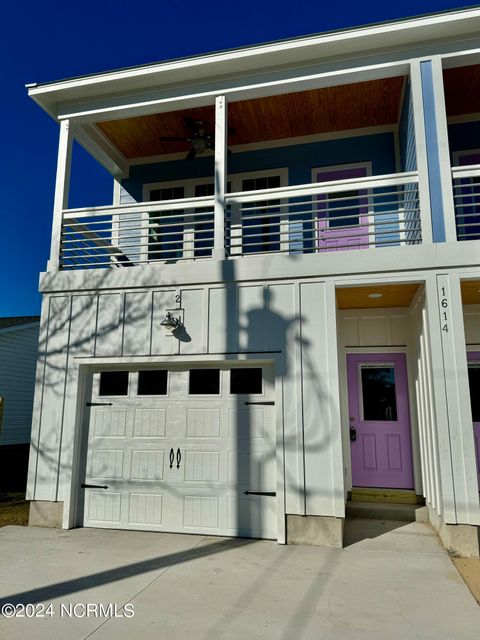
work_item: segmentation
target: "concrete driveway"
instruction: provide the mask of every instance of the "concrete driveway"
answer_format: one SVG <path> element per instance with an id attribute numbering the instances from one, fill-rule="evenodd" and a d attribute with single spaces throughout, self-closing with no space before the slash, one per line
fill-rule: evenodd
<path id="1" fill-rule="evenodd" d="M 342 550 L 296 546 L 281 546 L 271 542 L 166 534 L 83 529 L 68 531 L 10 526 L 0 530 L 0 601 L 30 603 L 33 607 L 17 607 L 17 613 L 36 617 L 0 617 L 1 640 L 71 640 L 91 638 L 95 640 L 167 639 L 230 640 L 272 639 L 279 640 L 363 640 L 462 639 L 479 640 L 480 609 L 427 523 L 399 524 L 381 535 L 355 543 Z"/>

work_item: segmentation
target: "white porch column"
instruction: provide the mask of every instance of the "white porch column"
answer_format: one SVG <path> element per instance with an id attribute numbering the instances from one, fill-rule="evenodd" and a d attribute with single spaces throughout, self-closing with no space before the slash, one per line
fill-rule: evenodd
<path id="1" fill-rule="evenodd" d="M 445 233 L 446 241 L 453 242 L 457 241 L 455 218 L 451 163 L 448 134 L 446 107 L 444 90 L 443 71 L 442 61 L 440 56 L 434 56 L 432 59 L 432 70 L 436 129 L 437 129 L 438 150 L 444 210 L 444 215 Z"/>
<path id="2" fill-rule="evenodd" d="M 47 271 L 59 271 L 60 249 L 63 209 L 68 208 L 68 200 L 73 137 L 70 120 L 61 120 L 58 153 L 54 202 L 52 228 L 50 258 L 47 265 Z"/>
<path id="3" fill-rule="evenodd" d="M 419 61 L 415 60 L 411 62 L 410 71 L 411 93 L 412 100 L 415 140 L 419 186 L 420 218 L 421 222 L 422 244 L 432 243 L 432 228 L 430 198 L 427 152 L 424 119 L 424 113 L 420 69 Z"/>
<path id="4" fill-rule="evenodd" d="M 432 274 L 426 277 L 426 297 L 431 345 L 434 397 L 436 408 L 436 424 L 439 446 L 439 455 L 445 523 L 480 525 L 480 512 L 471 408 L 470 402 L 462 303 L 459 276 L 455 274 Z"/>
<path id="5" fill-rule="evenodd" d="M 213 258 L 220 260 L 225 260 L 225 196 L 227 180 L 227 149 L 228 127 L 228 108 L 225 96 L 219 96 L 216 98 L 215 123 L 215 168 L 214 183 L 215 187 L 214 196 L 214 239 Z"/>

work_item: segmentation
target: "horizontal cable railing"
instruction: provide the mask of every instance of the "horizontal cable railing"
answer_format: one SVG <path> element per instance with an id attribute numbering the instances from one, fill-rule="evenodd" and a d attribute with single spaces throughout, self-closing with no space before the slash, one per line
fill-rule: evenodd
<path id="1" fill-rule="evenodd" d="M 422 243 L 417 171 L 400 174 L 324 182 L 311 184 L 228 194 L 226 198 L 226 244 L 228 254 L 233 257 L 256 253 L 305 253 L 386 247 Z"/>
<path id="2" fill-rule="evenodd" d="M 227 257 L 266 253 L 317 253 L 326 251 L 376 248 L 422 243 L 418 189 L 418 173 L 406 173 L 327 182 L 227 194 L 225 198 L 225 241 Z M 63 216 L 60 258 L 61 268 L 66 269 L 131 266 L 154 262 L 171 262 L 211 258 L 214 244 L 214 197 L 193 198 L 65 210 Z"/>
<path id="3" fill-rule="evenodd" d="M 60 262 L 62 269 L 83 268 L 99 268 L 111 266 L 129 266 L 160 261 L 164 262 L 211 257 L 213 247 L 214 209 L 212 196 L 187 199 L 65 210 L 63 216 Z"/>
<path id="4" fill-rule="evenodd" d="M 453 190 L 457 240 L 462 241 L 480 239 L 480 165 L 467 165 L 469 166 L 456 167 L 452 167 Z"/>

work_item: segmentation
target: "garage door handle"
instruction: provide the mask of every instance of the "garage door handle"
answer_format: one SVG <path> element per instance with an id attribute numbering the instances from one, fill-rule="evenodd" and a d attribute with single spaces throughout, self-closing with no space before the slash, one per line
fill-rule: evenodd
<path id="1" fill-rule="evenodd" d="M 179 447 L 177 450 L 176 458 L 177 460 L 177 469 L 181 468 L 180 467 L 181 457 L 181 452 Z"/>
<path id="2" fill-rule="evenodd" d="M 173 467 L 174 459 L 174 450 L 172 447 L 170 450 L 169 457 L 170 469 L 174 468 Z"/>

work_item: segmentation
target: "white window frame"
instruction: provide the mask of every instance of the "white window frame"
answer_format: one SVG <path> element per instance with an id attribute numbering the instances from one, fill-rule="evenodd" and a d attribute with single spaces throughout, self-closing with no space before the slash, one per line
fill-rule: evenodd
<path id="1" fill-rule="evenodd" d="M 150 201 L 150 194 L 152 190 L 184 186 L 184 198 L 195 198 L 195 186 L 214 182 L 214 176 L 201 178 L 191 178 L 156 182 L 143 184 L 142 197 L 144 202 Z M 277 169 L 269 169 L 236 173 L 227 175 L 227 183 L 230 182 L 232 193 L 242 191 L 242 180 L 280 176 L 280 187 L 288 186 L 288 167 L 282 167 Z M 242 255 L 242 241 L 241 206 L 232 211 L 231 228 L 231 239 L 236 238 L 236 251 L 231 253 Z M 184 258 L 194 261 L 194 227 L 189 228 L 185 225 L 184 234 Z M 280 246 L 282 250 L 288 247 L 288 211 L 279 214 L 280 218 Z M 142 235 L 142 245 L 148 246 L 148 214 L 146 214 L 142 226 L 146 227 Z M 261 255 L 260 252 L 254 255 Z"/>

